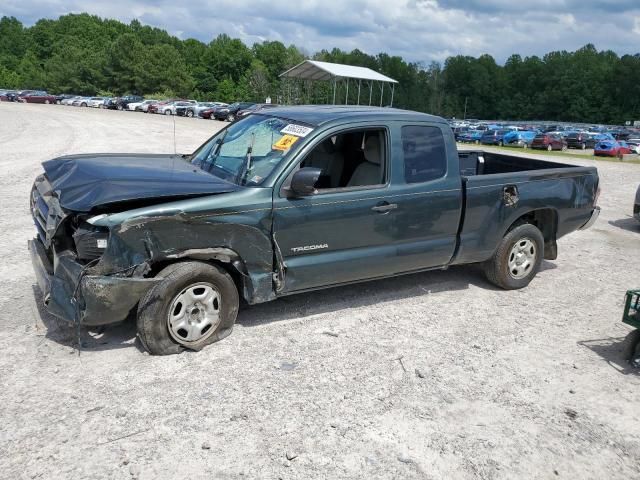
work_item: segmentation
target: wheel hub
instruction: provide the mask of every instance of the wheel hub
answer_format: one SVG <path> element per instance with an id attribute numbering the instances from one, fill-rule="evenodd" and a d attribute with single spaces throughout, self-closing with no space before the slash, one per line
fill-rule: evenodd
<path id="1" fill-rule="evenodd" d="M 526 277 L 532 270 L 536 262 L 537 254 L 536 244 L 530 238 L 522 238 L 514 244 L 511 250 L 508 261 L 509 273 L 513 278 L 518 279 Z"/>
<path id="2" fill-rule="evenodd" d="M 172 301 L 167 320 L 168 329 L 173 339 L 179 343 L 189 345 L 204 340 L 214 332 L 220 322 L 221 299 L 218 290 L 212 285 L 208 283 L 197 283 L 189 286 L 176 295 Z"/>

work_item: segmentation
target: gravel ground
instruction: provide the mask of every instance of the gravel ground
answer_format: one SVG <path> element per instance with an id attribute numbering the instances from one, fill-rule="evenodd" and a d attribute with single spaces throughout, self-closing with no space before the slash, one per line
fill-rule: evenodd
<path id="1" fill-rule="evenodd" d="M 526 290 L 506 292 L 491 287 L 475 267 L 462 267 L 295 296 L 242 310 L 232 336 L 202 351 L 167 357 L 152 357 L 139 350 L 132 323 L 85 336 L 82 354 L 74 350 L 75 332 L 42 311 L 25 243 L 35 232 L 28 210 L 28 193 L 42 161 L 66 153 L 114 151 L 173 152 L 173 120 L 162 116 L 55 106 L 0 103 L 0 246 L 3 256 L 0 273 L 0 477 L 52 479 L 290 478 L 487 478 L 640 478 L 640 377 L 619 358 L 629 328 L 620 322 L 625 289 L 640 286 L 630 262 L 640 254 L 639 227 L 630 216 L 635 189 L 640 182 L 640 165 L 596 161 L 601 177 L 603 214 L 592 229 L 570 235 L 559 241 L 559 260 L 544 263 L 543 270 Z M 177 151 L 190 151 L 223 125 L 219 122 L 177 118 Z"/>

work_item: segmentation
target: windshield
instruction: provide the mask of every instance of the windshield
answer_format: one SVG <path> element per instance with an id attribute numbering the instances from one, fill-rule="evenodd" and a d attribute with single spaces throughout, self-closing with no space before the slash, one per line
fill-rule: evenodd
<path id="1" fill-rule="evenodd" d="M 191 156 L 191 163 L 214 175 L 239 185 L 257 186 L 261 184 L 269 175 L 300 143 L 301 136 L 306 136 L 313 128 L 302 125 L 296 125 L 285 119 L 260 115 L 250 115 L 234 123 L 210 139 Z"/>

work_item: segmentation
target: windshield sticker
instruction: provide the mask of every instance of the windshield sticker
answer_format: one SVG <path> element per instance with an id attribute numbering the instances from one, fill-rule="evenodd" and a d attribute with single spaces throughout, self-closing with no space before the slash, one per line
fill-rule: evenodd
<path id="1" fill-rule="evenodd" d="M 285 151 L 291 148 L 295 142 L 300 138 L 293 135 L 285 135 L 273 145 L 272 144 L 272 149 L 275 150 Z"/>
<path id="2" fill-rule="evenodd" d="M 306 126 L 293 124 L 290 124 L 280 131 L 280 133 L 294 135 L 298 137 L 304 137 L 308 135 L 314 129 Z"/>

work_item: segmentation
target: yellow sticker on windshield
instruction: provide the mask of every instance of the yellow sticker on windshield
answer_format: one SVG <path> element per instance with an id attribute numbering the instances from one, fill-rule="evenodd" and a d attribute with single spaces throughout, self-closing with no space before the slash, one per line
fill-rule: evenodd
<path id="1" fill-rule="evenodd" d="M 300 138 L 293 135 L 284 135 L 279 141 L 272 145 L 272 149 L 277 150 L 285 151 L 291 148 L 294 143 Z"/>

